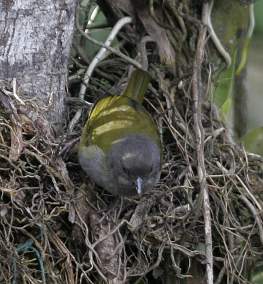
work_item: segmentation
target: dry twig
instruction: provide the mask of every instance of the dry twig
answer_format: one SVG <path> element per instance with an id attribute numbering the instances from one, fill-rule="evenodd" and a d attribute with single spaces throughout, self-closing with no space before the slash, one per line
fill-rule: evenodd
<path id="1" fill-rule="evenodd" d="M 206 40 L 207 26 L 201 26 L 198 38 L 196 55 L 193 67 L 192 89 L 193 99 L 193 105 L 194 127 L 195 132 L 196 136 L 196 151 L 198 167 L 198 173 L 200 188 L 201 192 L 200 193 L 203 198 L 203 213 L 205 224 L 206 256 L 206 262 L 207 284 L 213 284 L 213 248 L 212 243 L 211 220 L 210 205 L 208 189 L 206 178 L 207 178 L 204 153 L 204 129 L 202 123 L 202 105 L 204 96 L 202 92 L 202 78 L 201 74 L 202 70 L 205 47 Z M 208 12 L 209 14 L 209 4 L 204 2 L 203 7 L 202 16 L 203 22 L 207 17 Z"/>

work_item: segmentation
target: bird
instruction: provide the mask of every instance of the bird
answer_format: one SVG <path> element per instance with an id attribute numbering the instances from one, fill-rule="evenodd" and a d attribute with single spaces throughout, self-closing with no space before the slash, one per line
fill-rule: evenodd
<path id="1" fill-rule="evenodd" d="M 79 163 L 87 176 L 99 186 L 115 196 L 129 196 L 140 195 L 152 189 L 160 179 L 161 164 L 162 156 L 162 147 L 158 128 L 153 119 L 144 107 L 142 103 L 150 81 L 150 76 L 148 72 L 140 69 L 135 69 L 131 74 L 125 89 L 120 95 L 111 95 L 103 97 L 96 102 L 91 110 L 82 132 L 79 145 L 78 155 Z"/>

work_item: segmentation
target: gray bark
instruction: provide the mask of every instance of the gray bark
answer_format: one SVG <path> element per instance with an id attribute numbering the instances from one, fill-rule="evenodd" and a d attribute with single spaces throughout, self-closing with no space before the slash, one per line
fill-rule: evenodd
<path id="1" fill-rule="evenodd" d="M 67 72 L 67 66 L 72 35 L 74 27 L 74 20 L 76 0 L 12 0 L 0 0 L 0 80 L 9 80 L 16 78 L 20 93 L 25 93 L 30 99 L 34 98 L 40 108 L 50 105 L 50 96 L 52 96 L 51 106 L 46 109 L 44 114 L 54 129 L 57 129 L 62 120 L 64 108 L 65 87 Z"/>

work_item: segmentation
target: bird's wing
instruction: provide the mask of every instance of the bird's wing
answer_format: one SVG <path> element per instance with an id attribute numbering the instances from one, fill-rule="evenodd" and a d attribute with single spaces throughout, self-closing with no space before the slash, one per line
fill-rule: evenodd
<path id="1" fill-rule="evenodd" d="M 79 162 L 82 168 L 95 183 L 102 187 L 107 188 L 107 186 L 111 186 L 111 181 L 113 180 L 110 176 L 110 172 L 107 166 L 106 160 L 105 158 L 105 154 L 102 149 L 96 145 L 92 145 L 88 146 L 84 146 L 79 149 Z"/>

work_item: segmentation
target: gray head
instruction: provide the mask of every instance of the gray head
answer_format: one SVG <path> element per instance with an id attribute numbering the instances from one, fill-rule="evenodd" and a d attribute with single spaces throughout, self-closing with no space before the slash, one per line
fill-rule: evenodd
<path id="1" fill-rule="evenodd" d="M 116 141 L 112 146 L 106 158 L 107 160 L 107 165 L 115 182 L 119 195 L 135 195 L 136 193 L 141 194 L 153 188 L 160 176 L 160 168 L 161 152 L 157 144 L 147 136 L 143 135 L 129 135 L 124 138 Z"/>

